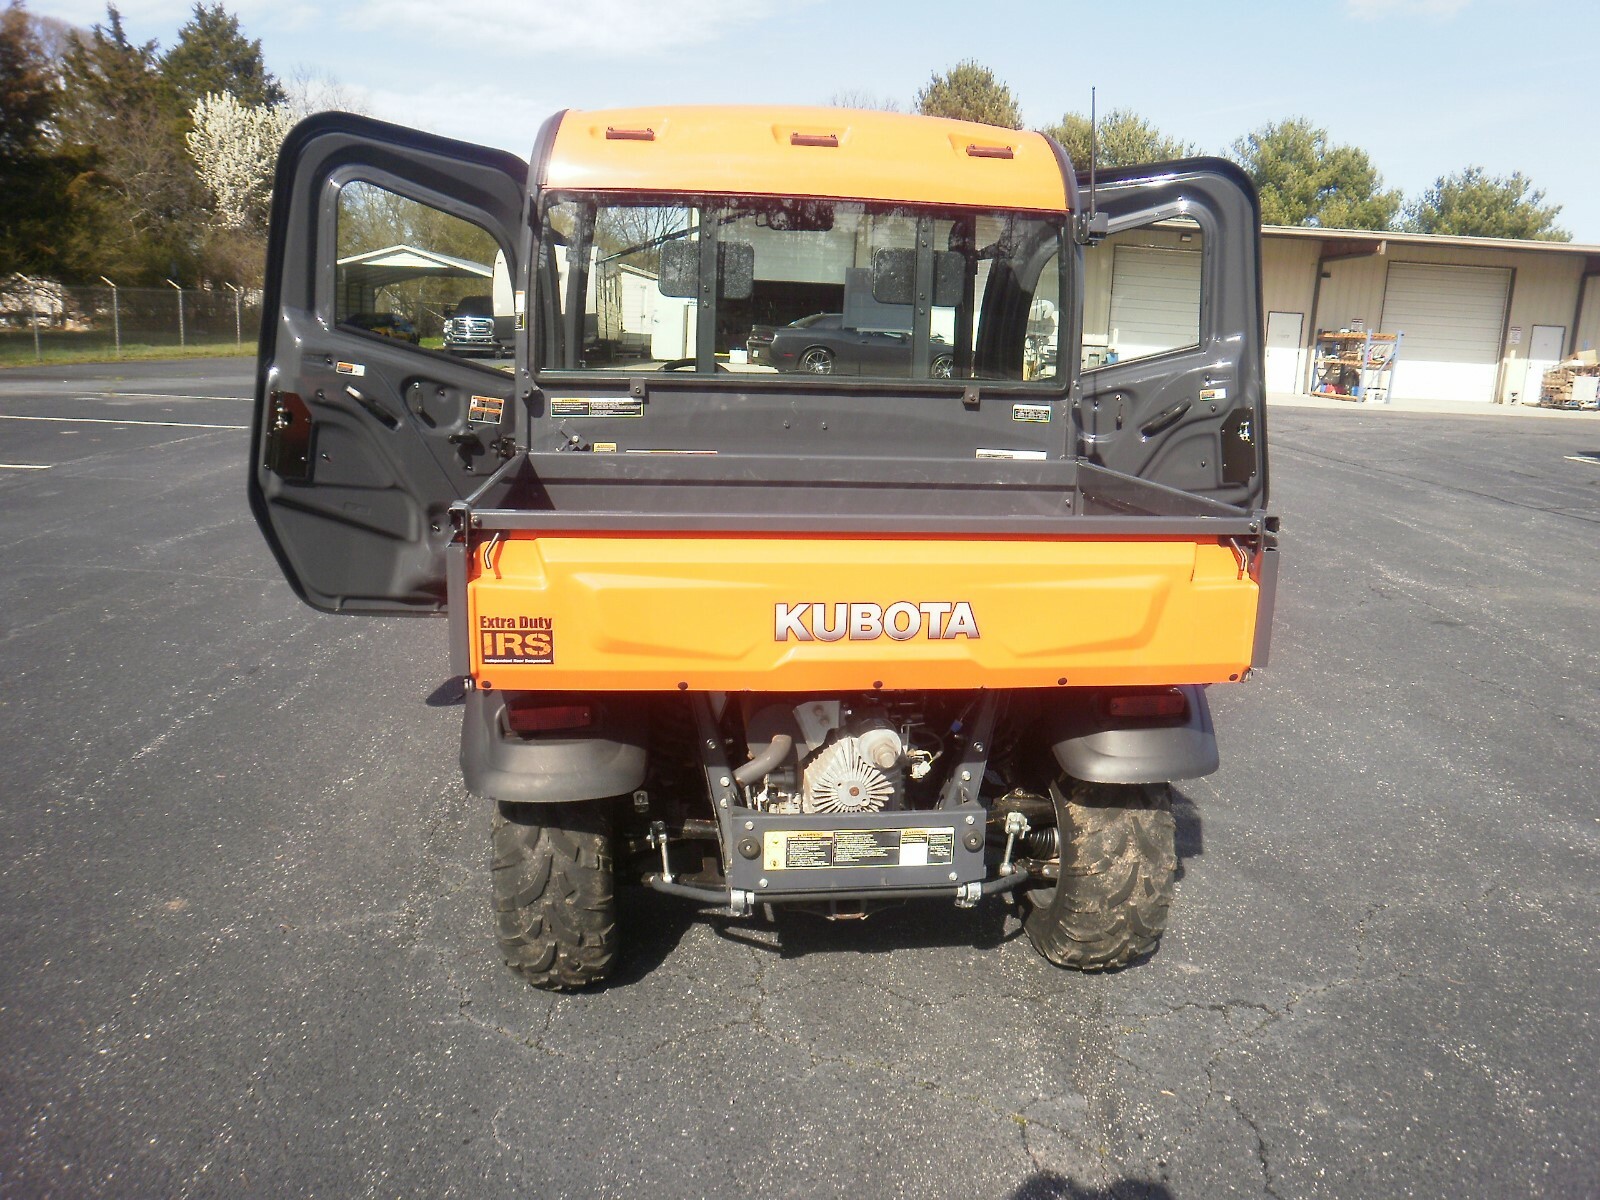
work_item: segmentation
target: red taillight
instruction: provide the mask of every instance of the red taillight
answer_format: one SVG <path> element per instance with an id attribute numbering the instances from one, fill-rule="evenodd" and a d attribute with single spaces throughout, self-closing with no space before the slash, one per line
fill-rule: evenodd
<path id="1" fill-rule="evenodd" d="M 524 701 L 510 703 L 506 710 L 507 725 L 512 732 L 523 734 L 556 732 L 583 729 L 593 725 L 594 716 L 592 706 L 585 704 L 543 704 Z"/>
<path id="2" fill-rule="evenodd" d="M 1105 710 L 1110 716 L 1143 718 L 1162 717 L 1180 717 L 1187 714 L 1188 704 L 1184 694 L 1176 689 L 1145 693 L 1128 693 L 1110 696 L 1105 701 Z"/>

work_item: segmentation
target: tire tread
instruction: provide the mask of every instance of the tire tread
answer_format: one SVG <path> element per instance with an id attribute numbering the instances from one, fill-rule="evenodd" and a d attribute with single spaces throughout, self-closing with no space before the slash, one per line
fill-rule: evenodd
<path id="1" fill-rule="evenodd" d="M 1175 831 L 1168 785 L 1108 785 L 1065 780 L 1050 787 L 1063 837 L 1058 885 L 1028 893 L 1034 907 L 1023 922 L 1030 941 L 1047 960 L 1059 966 L 1086 971 L 1118 970 L 1153 954 L 1166 927 L 1176 874 Z"/>
<path id="2" fill-rule="evenodd" d="M 497 804 L 492 819 L 492 870 L 495 922 L 500 951 L 507 965 L 533 986 L 560 991 L 580 988 L 604 978 L 615 958 L 616 918 L 609 811 L 603 803 L 590 803 L 540 806 Z"/>

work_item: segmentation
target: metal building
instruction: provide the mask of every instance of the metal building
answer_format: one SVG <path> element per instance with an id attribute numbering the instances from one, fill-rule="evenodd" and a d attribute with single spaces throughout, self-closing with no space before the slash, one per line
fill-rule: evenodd
<path id="1" fill-rule="evenodd" d="M 1485 403 L 1536 402 L 1544 370 L 1576 352 L 1600 348 L 1600 245 L 1273 226 L 1263 228 L 1263 272 L 1268 392 L 1307 392 L 1318 386 L 1318 333 L 1360 330 L 1402 335 L 1388 390 L 1394 399 L 1479 401 Z"/>

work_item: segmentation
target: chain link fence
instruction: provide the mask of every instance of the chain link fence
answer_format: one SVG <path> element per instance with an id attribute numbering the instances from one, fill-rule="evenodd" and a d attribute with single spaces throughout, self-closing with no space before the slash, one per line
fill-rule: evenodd
<path id="1" fill-rule="evenodd" d="M 178 351 L 207 348 L 224 352 L 231 347 L 248 354 L 255 351 L 261 315 L 261 292 L 249 289 L 166 286 L 155 287 L 73 286 L 15 276 L 0 285 L 0 363 L 20 363 L 75 356 L 142 357 L 165 350 Z"/>

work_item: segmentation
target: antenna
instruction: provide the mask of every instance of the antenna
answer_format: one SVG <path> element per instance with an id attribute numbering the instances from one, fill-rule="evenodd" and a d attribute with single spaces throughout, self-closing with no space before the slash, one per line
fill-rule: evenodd
<path id="1" fill-rule="evenodd" d="M 1108 218 L 1097 211 L 1097 166 L 1098 150 L 1097 127 L 1097 89 L 1091 87 L 1091 142 L 1089 168 L 1090 182 L 1088 212 L 1079 214 L 1077 222 L 1076 239 L 1080 245 L 1094 245 L 1108 235 Z"/>
<path id="2" fill-rule="evenodd" d="M 1090 214 L 1091 224 L 1097 209 L 1097 125 L 1096 88 L 1091 86 L 1091 141 L 1090 170 Z"/>

